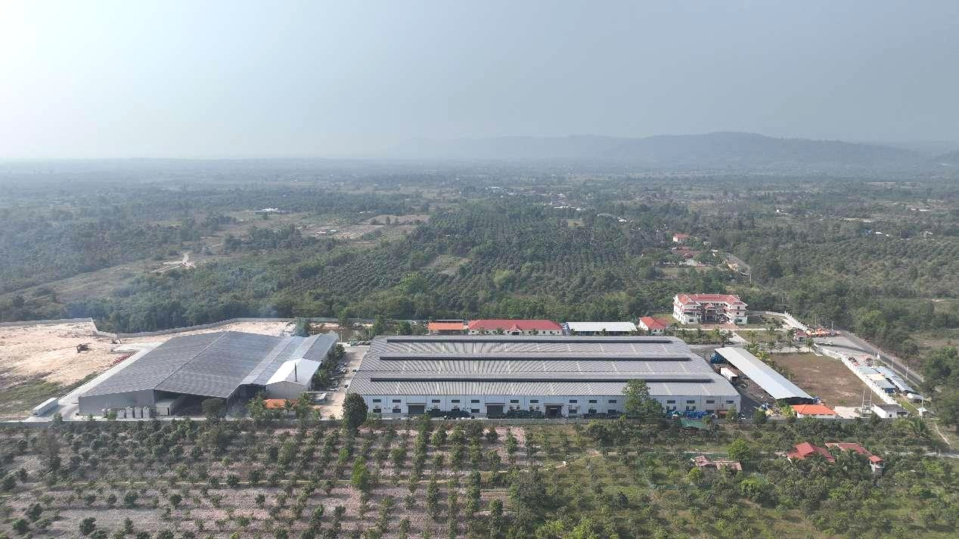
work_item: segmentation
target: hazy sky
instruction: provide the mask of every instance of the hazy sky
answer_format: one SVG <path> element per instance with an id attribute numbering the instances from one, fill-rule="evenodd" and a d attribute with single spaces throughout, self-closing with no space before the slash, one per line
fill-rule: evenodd
<path id="1" fill-rule="evenodd" d="M 174 1 L 66 2 L 0 0 L 0 157 L 206 157 L 371 155 L 406 139 L 583 134 L 638 136 L 734 130 L 785 136 L 855 140 L 959 140 L 959 0 L 884 1 L 878 0 L 659 2 L 467 2 L 463 1 L 305 2 Z"/>

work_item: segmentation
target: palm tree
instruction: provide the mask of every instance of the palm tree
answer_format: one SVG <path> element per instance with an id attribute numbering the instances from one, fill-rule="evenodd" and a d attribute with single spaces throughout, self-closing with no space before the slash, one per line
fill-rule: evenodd
<path id="1" fill-rule="evenodd" d="M 931 440 L 931 433 L 927 424 L 922 418 L 914 417 L 906 420 L 910 437 L 917 440 L 926 441 Z"/>

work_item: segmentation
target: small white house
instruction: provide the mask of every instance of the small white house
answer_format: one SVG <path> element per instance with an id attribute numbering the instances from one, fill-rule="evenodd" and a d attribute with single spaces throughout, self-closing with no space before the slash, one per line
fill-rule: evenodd
<path id="1" fill-rule="evenodd" d="M 639 328 L 651 335 L 663 335 L 668 327 L 667 324 L 662 321 L 652 317 L 647 316 L 639 318 Z"/>
<path id="2" fill-rule="evenodd" d="M 872 409 L 873 413 L 879 417 L 885 419 L 891 419 L 903 417 L 908 417 L 908 411 L 904 408 L 895 404 L 873 404 Z"/>
<path id="3" fill-rule="evenodd" d="M 304 392 L 309 390 L 312 377 L 320 367 L 320 363 L 302 358 L 284 362 L 269 379 L 266 385 L 267 398 L 280 399 L 296 399 Z"/>

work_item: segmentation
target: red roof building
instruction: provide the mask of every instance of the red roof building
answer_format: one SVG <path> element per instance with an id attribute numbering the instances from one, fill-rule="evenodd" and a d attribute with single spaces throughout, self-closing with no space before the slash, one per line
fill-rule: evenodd
<path id="1" fill-rule="evenodd" d="M 562 335 L 563 331 L 561 326 L 555 322 L 547 320 L 520 320 L 498 319 L 488 319 L 486 320 L 474 320 L 469 322 L 468 327 L 468 331 L 470 335 L 496 334 L 519 335 Z"/>
<path id="2" fill-rule="evenodd" d="M 787 458 L 790 460 L 804 460 L 807 458 L 817 454 L 821 456 L 829 462 L 835 462 L 835 459 L 826 448 L 818 447 L 806 441 L 795 446 L 794 449 L 786 453 Z"/>
<path id="3" fill-rule="evenodd" d="M 265 408 L 271 410 L 281 410 L 285 409 L 287 403 L 287 399 L 265 399 L 264 402 Z"/>
<path id="4" fill-rule="evenodd" d="M 457 334 L 462 334 L 466 329 L 466 322 L 463 320 L 436 320 L 428 323 L 428 333 L 432 335 Z"/>
<path id="5" fill-rule="evenodd" d="M 673 242 L 678 243 L 683 243 L 689 240 L 689 234 L 681 233 L 674 233 L 672 238 Z"/>
<path id="6" fill-rule="evenodd" d="M 674 297 L 674 308 L 673 315 L 676 320 L 683 324 L 714 323 L 731 323 L 739 325 L 747 323 L 747 304 L 736 295 L 724 294 L 679 294 Z"/>
<path id="7" fill-rule="evenodd" d="M 836 448 L 844 452 L 847 451 L 853 451 L 866 457 L 873 472 L 881 474 L 884 467 L 884 462 L 881 457 L 874 455 L 861 445 L 857 443 L 843 442 L 827 442 L 826 446 L 830 448 Z"/>
<path id="8" fill-rule="evenodd" d="M 834 419 L 838 417 L 835 411 L 821 404 L 802 404 L 798 405 L 792 405 L 792 409 L 796 412 L 796 417 L 801 418 L 808 417 L 822 419 Z"/>
<path id="9" fill-rule="evenodd" d="M 669 325 L 655 318 L 646 316 L 639 319 L 638 326 L 643 330 L 653 335 L 662 335 Z"/>

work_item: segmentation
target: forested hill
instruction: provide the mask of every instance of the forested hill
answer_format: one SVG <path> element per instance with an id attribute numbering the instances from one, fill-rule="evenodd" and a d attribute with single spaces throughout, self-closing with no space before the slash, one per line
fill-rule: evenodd
<path id="1" fill-rule="evenodd" d="M 509 137 L 478 139 L 462 139 L 444 142 L 428 141 L 410 142 L 398 149 L 397 154 L 410 157 L 450 159 L 505 160 L 558 160 L 626 163 L 664 168 L 678 167 L 721 168 L 733 166 L 741 168 L 758 168 L 813 169 L 818 167 L 831 168 L 861 168 L 874 169 L 911 167 L 928 164 L 927 158 L 914 151 L 886 146 L 819 140 L 775 138 L 757 134 L 723 132 L 697 135 L 657 136 L 642 138 L 628 138 L 585 136 L 557 137 Z"/>

